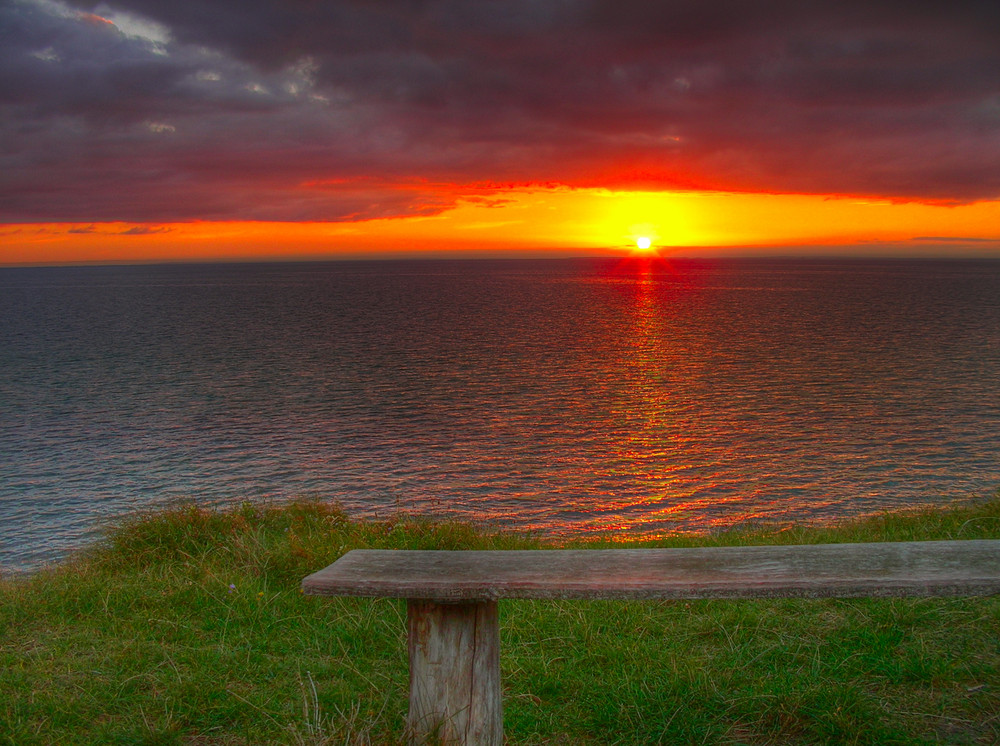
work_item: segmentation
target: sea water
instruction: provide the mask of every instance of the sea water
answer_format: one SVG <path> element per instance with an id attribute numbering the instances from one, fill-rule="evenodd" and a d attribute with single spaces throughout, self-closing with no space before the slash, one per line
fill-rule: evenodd
<path id="1" fill-rule="evenodd" d="M 992 494 L 1000 484 L 1000 261 L 608 260 L 437 260 L 0 269 L 0 568 L 6 572 L 30 569 L 94 540 L 100 528 L 125 513 L 190 500 L 207 506 L 308 497 L 337 502 L 353 517 L 419 514 L 559 536 L 604 532 L 637 537 L 719 529 L 749 522 L 805 523 Z"/>

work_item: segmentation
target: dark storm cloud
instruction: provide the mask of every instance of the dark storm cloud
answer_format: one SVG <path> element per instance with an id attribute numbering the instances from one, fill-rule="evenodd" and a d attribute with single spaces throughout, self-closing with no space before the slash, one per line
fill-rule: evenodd
<path id="1" fill-rule="evenodd" d="M 458 193 L 434 184 L 559 183 L 580 186 L 687 187 L 868 195 L 886 198 L 958 202 L 1000 197 L 1000 12 L 995 2 L 742 2 L 715 0 L 653 3 L 643 0 L 442 0 L 317 2 L 313 0 L 122 0 L 64 5 L 52 0 L 8 0 L 0 9 L 0 220 L 155 221 L 186 219 L 352 220 L 438 212 Z"/>

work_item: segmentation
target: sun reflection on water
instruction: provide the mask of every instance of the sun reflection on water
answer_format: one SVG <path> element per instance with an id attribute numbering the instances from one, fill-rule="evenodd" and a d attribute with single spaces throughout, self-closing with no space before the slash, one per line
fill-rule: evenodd
<path id="1" fill-rule="evenodd" d="M 637 532 L 670 531 L 676 519 L 687 515 L 712 492 L 714 485 L 705 481 L 705 471 L 688 432 L 689 414 L 676 398 L 676 389 L 681 381 L 692 381 L 702 376 L 701 356 L 690 350 L 691 338 L 681 327 L 671 325 L 672 318 L 678 315 L 677 305 L 689 310 L 690 303 L 701 303 L 693 285 L 668 261 L 654 256 L 636 256 L 617 265 L 614 276 L 623 306 L 622 338 L 616 356 L 608 359 L 604 376 L 618 384 L 609 401 L 605 426 L 612 434 L 608 455 L 597 465 L 610 471 L 618 483 L 627 482 L 635 488 L 625 491 L 609 490 L 589 504 L 587 524 L 592 530 Z"/>

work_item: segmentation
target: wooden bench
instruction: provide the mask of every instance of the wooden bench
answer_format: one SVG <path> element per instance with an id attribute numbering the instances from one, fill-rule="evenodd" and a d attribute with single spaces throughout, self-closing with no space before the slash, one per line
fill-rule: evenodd
<path id="1" fill-rule="evenodd" d="M 462 551 L 354 550 L 302 581 L 306 594 L 404 598 L 408 600 L 408 640 L 410 686 L 407 728 L 411 743 L 484 744 L 499 746 L 503 742 L 497 599 L 692 599 L 864 597 L 988 595 L 1000 594 L 1000 540 L 697 548 L 590 550 Z"/>

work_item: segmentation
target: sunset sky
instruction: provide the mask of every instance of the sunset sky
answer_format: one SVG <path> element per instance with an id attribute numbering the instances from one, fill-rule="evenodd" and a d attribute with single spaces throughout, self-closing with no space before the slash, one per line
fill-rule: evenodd
<path id="1" fill-rule="evenodd" d="M 0 264 L 193 259 L 532 253 L 586 255 L 629 252 L 643 236 L 662 254 L 742 253 L 1000 256 L 1000 2 L 944 2 L 648 0 L 124 0 L 102 3 L 49 0 L 0 0 Z"/>

